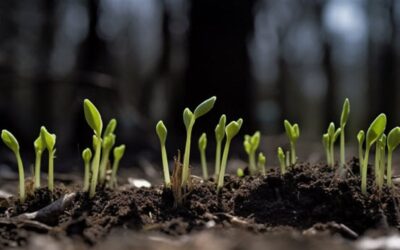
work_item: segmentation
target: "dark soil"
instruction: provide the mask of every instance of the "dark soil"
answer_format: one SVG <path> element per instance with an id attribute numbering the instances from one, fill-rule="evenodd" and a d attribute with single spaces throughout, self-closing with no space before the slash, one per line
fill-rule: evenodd
<path id="1" fill-rule="evenodd" d="M 352 171 L 348 171 L 345 180 L 339 180 L 331 169 L 325 165 L 298 164 L 282 177 L 272 169 L 265 177 L 260 176 L 239 178 L 232 176 L 225 177 L 225 186 L 220 194 L 216 193 L 214 181 L 195 181 L 192 189 L 182 206 L 175 208 L 172 194 L 161 187 L 147 188 L 135 188 L 128 186 L 123 186 L 116 190 L 100 189 L 93 199 L 89 199 L 86 193 L 77 192 L 71 206 L 65 208 L 59 213 L 52 213 L 50 220 L 43 221 L 19 220 L 20 214 L 39 210 L 66 194 L 74 191 L 59 187 L 53 195 L 45 189 L 40 189 L 23 204 L 10 206 L 0 219 L 0 244 L 4 246 L 26 246 L 35 242 L 35 238 L 45 236 L 56 242 L 72 241 L 78 246 L 104 248 L 101 242 L 109 243 L 121 238 L 120 243 L 128 248 L 134 245 L 122 242 L 134 238 L 138 239 L 147 235 L 161 235 L 171 237 L 182 235 L 209 235 L 205 232 L 214 232 L 224 229 L 221 234 L 234 240 L 238 230 L 251 238 L 253 234 L 244 232 L 254 232 L 258 235 L 288 234 L 285 239 L 292 238 L 294 234 L 306 234 L 312 232 L 324 232 L 330 235 L 338 235 L 342 239 L 355 239 L 373 229 L 382 231 L 397 230 L 400 224 L 398 212 L 399 194 L 397 190 L 385 190 L 379 192 L 371 188 L 368 196 L 361 195 L 357 161 L 353 160 L 349 163 Z M 369 187 L 373 186 L 372 177 L 369 181 Z M 123 241 L 121 235 L 128 235 Z"/>

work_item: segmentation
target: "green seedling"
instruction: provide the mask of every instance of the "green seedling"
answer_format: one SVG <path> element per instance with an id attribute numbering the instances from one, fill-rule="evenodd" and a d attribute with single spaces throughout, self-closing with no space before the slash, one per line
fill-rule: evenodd
<path id="1" fill-rule="evenodd" d="M 359 155 L 359 159 L 360 175 L 361 173 L 361 172 L 363 164 L 363 146 L 365 139 L 365 132 L 362 130 L 361 129 L 357 135 L 358 147 Z"/>
<path id="2" fill-rule="evenodd" d="M 120 161 L 122 158 L 124 154 L 126 146 L 122 144 L 122 145 L 119 146 L 114 148 L 113 152 L 114 160 L 112 170 L 111 182 L 111 186 L 114 187 L 117 185 L 117 173 L 119 166 Z"/>
<path id="3" fill-rule="evenodd" d="M 42 154 L 45 148 L 41 137 L 39 134 L 39 137 L 34 141 L 35 159 L 35 172 L 34 185 L 35 189 L 36 189 L 40 188 L 41 184 L 41 162 Z"/>
<path id="4" fill-rule="evenodd" d="M 339 173 L 342 174 L 344 170 L 345 164 L 345 127 L 347 123 L 348 118 L 350 113 L 350 103 L 348 98 L 346 98 L 344 102 L 341 115 L 340 126 L 340 166 Z"/>
<path id="5" fill-rule="evenodd" d="M 217 98 L 215 96 L 206 100 L 197 106 L 193 113 L 189 108 L 185 108 L 183 115 L 184 124 L 186 128 L 186 132 L 187 132 L 185 149 L 183 165 L 182 174 L 182 182 L 181 186 L 186 188 L 189 177 L 189 162 L 190 158 L 191 138 L 192 132 L 196 119 L 204 115 L 210 111 L 213 107 Z"/>
<path id="6" fill-rule="evenodd" d="M 90 127 L 94 131 L 93 142 L 95 146 L 95 153 L 93 158 L 91 167 L 92 175 L 89 196 L 90 198 L 94 197 L 98 180 L 100 159 L 102 144 L 102 140 L 101 136 L 103 127 L 102 119 L 100 114 L 98 110 L 92 102 L 87 99 L 85 99 L 83 104 L 84 108 L 84 112 L 86 121 Z"/>
<path id="7" fill-rule="evenodd" d="M 285 130 L 290 142 L 291 152 L 291 165 L 295 165 L 297 161 L 296 148 L 296 143 L 300 135 L 300 132 L 298 124 L 296 124 L 292 125 L 289 121 L 285 120 L 284 123 Z"/>
<path id="8" fill-rule="evenodd" d="M 366 139 L 365 143 L 366 143 L 365 155 L 363 159 L 363 165 L 361 175 L 361 189 L 363 194 L 366 195 L 367 193 L 367 174 L 369 155 L 371 147 L 381 136 L 384 132 L 386 127 L 387 119 L 385 114 L 380 114 L 371 124 L 367 132 Z"/>
<path id="9" fill-rule="evenodd" d="M 265 156 L 261 151 L 258 156 L 258 160 L 257 165 L 259 172 L 263 175 L 267 174 L 266 173 L 265 167 L 266 163 L 266 158 Z"/>
<path id="10" fill-rule="evenodd" d="M 84 186 L 83 188 L 84 192 L 88 192 L 89 191 L 90 183 L 90 162 L 92 158 L 92 152 L 89 147 L 82 151 L 82 158 L 84 162 L 84 166 L 85 170 L 84 175 Z"/>
<path id="11" fill-rule="evenodd" d="M 116 119 L 112 118 L 114 119 L 111 119 L 107 125 L 105 130 L 104 131 L 103 136 L 103 140 L 109 135 L 114 133 L 115 129 L 116 129 L 117 123 Z"/>
<path id="12" fill-rule="evenodd" d="M 207 167 L 206 154 L 207 140 L 206 133 L 202 133 L 202 134 L 199 139 L 198 144 L 199 149 L 200 153 L 202 170 L 203 174 L 203 177 L 206 181 L 208 178 L 208 171 Z"/>
<path id="13" fill-rule="evenodd" d="M 334 152 L 334 145 L 341 132 L 341 130 L 339 127 L 336 131 L 335 128 L 335 124 L 332 122 L 331 122 L 328 128 L 328 130 L 324 137 L 328 136 L 328 138 L 323 139 L 325 144 L 326 142 L 329 149 L 328 167 L 329 165 L 332 169 L 333 168 L 335 163 Z"/>
<path id="14" fill-rule="evenodd" d="M 285 154 L 282 148 L 280 147 L 278 147 L 277 154 L 280 166 L 280 170 L 282 176 L 283 175 L 286 173 L 286 165 Z"/>
<path id="15" fill-rule="evenodd" d="M 167 129 L 164 124 L 161 120 L 157 123 L 156 128 L 156 132 L 159 138 L 161 149 L 162 162 L 163 166 L 164 182 L 166 188 L 171 188 L 171 183 L 168 160 L 166 149 L 165 143 L 166 144 L 167 133 Z"/>
<path id="16" fill-rule="evenodd" d="M 217 193 L 218 191 L 219 193 L 223 186 L 224 182 L 224 177 L 226 169 L 227 162 L 229 151 L 231 141 L 237 134 L 241 128 L 243 121 L 241 118 L 236 121 L 233 121 L 228 124 L 225 129 L 226 139 L 225 145 L 222 158 L 220 172 L 218 176 Z"/>
<path id="17" fill-rule="evenodd" d="M 387 148 L 388 152 L 387 161 L 387 185 L 388 187 L 392 187 L 392 158 L 393 152 L 400 144 L 400 127 L 396 127 L 389 132 L 387 140 Z"/>
<path id="18" fill-rule="evenodd" d="M 225 136 L 226 116 L 227 115 L 222 115 L 215 129 L 216 148 L 215 165 L 215 169 L 214 176 L 217 177 L 220 171 L 221 157 L 221 148 L 222 142 Z"/>
<path id="19" fill-rule="evenodd" d="M 19 144 L 17 140 L 12 133 L 6 130 L 2 130 L 1 137 L 4 143 L 14 154 L 17 160 L 19 177 L 19 199 L 22 204 L 25 200 L 26 196 L 25 195 L 25 184 L 24 169 L 22 160 L 20 154 L 20 148 Z"/>
<path id="20" fill-rule="evenodd" d="M 376 183 L 379 191 L 381 191 L 383 187 L 384 182 L 384 178 L 386 166 L 386 160 L 385 162 L 386 154 L 386 146 L 387 138 L 385 134 L 381 134 L 383 135 L 380 137 L 376 143 L 376 153 L 380 154 L 375 158 L 378 159 L 375 171 Z"/>
<path id="21" fill-rule="evenodd" d="M 242 168 L 238 168 L 237 171 L 237 176 L 240 178 L 244 177 L 245 173 L 244 175 L 244 170 Z"/>
<path id="22" fill-rule="evenodd" d="M 260 140 L 260 133 L 261 132 L 257 131 L 251 136 L 249 135 L 245 135 L 243 144 L 245 150 L 248 155 L 249 159 L 249 167 L 250 175 L 254 175 L 257 173 L 256 158 L 256 152 L 259 146 Z"/>
<path id="23" fill-rule="evenodd" d="M 43 125 L 41 128 L 40 134 L 43 145 L 45 146 L 48 152 L 48 188 L 52 193 L 54 190 L 54 160 L 56 151 L 55 147 L 56 139 L 56 135 L 54 134 L 49 133 L 46 128 Z"/>
<path id="24" fill-rule="evenodd" d="M 329 135 L 330 134 L 327 133 L 323 134 L 322 140 L 326 155 L 327 165 L 329 166 L 333 165 L 330 163 L 332 162 L 330 152 L 330 150 Z"/>
<path id="25" fill-rule="evenodd" d="M 105 183 L 106 175 L 107 164 L 109 163 L 109 156 L 112 149 L 115 143 L 116 138 L 115 134 L 111 133 L 107 134 L 109 135 L 105 135 L 104 139 L 103 137 L 102 148 L 102 154 L 99 169 L 99 174 L 100 174 L 99 178 L 99 182 L 100 184 L 104 184 Z"/>

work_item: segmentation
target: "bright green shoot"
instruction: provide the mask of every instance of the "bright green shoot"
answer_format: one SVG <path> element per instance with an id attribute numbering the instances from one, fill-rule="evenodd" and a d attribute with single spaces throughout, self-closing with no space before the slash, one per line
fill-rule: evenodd
<path id="1" fill-rule="evenodd" d="M 34 181 L 34 185 L 35 189 L 36 189 L 40 188 L 41 184 L 41 162 L 42 154 L 45 148 L 41 137 L 39 134 L 39 137 L 34 141 L 35 159 L 35 170 L 34 176 L 35 174 Z"/>
<path id="2" fill-rule="evenodd" d="M 330 149 L 330 140 L 329 140 L 330 138 L 328 133 L 325 133 L 324 135 L 323 133 L 322 140 L 326 155 L 327 163 L 328 166 L 331 166 L 332 165 L 331 161 L 332 162 L 331 158 Z"/>
<path id="3" fill-rule="evenodd" d="M 284 123 L 285 130 L 290 142 L 291 152 L 291 165 L 295 165 L 297 161 L 296 148 L 296 143 L 300 135 L 300 132 L 298 124 L 296 124 L 292 125 L 289 121 L 285 120 Z"/>
<path id="4" fill-rule="evenodd" d="M 116 128 L 117 124 L 117 123 L 116 119 L 112 118 L 114 119 L 111 119 L 107 125 L 105 131 L 104 129 L 103 140 L 108 136 L 108 135 L 113 134 Z"/>
<path id="5" fill-rule="evenodd" d="M 92 152 L 89 147 L 82 151 L 82 158 L 84 162 L 84 166 L 85 170 L 84 175 L 84 186 L 83 188 L 84 192 L 88 192 L 89 191 L 90 183 L 90 162 L 92 158 Z"/>
<path id="6" fill-rule="evenodd" d="M 196 119 L 204 115 L 210 111 L 213 107 L 217 98 L 214 96 L 199 104 L 196 108 L 193 113 L 189 108 L 185 108 L 183 114 L 183 118 L 186 129 L 187 134 L 186 141 L 184 156 L 182 175 L 182 182 L 181 186 L 184 187 L 186 186 L 189 178 L 189 162 L 190 158 L 191 138 L 192 132 Z"/>
<path id="7" fill-rule="evenodd" d="M 328 130 L 326 134 L 323 137 L 326 137 L 327 134 L 328 139 L 324 138 L 323 139 L 323 143 L 325 144 L 326 142 L 329 150 L 328 165 L 329 166 L 333 168 L 335 163 L 334 150 L 334 145 L 341 132 L 341 130 L 339 127 L 336 131 L 335 128 L 335 124 L 332 122 L 331 122 L 328 128 Z"/>
<path id="8" fill-rule="evenodd" d="M 237 135 L 241 128 L 243 121 L 241 118 L 236 121 L 233 121 L 228 124 L 225 129 L 226 139 L 225 145 L 222 158 L 220 172 L 218 176 L 217 193 L 218 191 L 219 193 L 223 186 L 224 182 L 224 177 L 226 169 L 227 162 L 230 146 L 231 140 Z"/>
<path id="9" fill-rule="evenodd" d="M 280 147 L 278 147 L 277 154 L 280 166 L 280 170 L 282 176 L 283 175 L 286 173 L 286 165 L 285 154 L 282 148 Z"/>
<path id="10" fill-rule="evenodd" d="M 166 144 L 167 133 L 167 129 L 163 122 L 161 120 L 157 123 L 156 128 L 156 132 L 159 138 L 161 149 L 162 162 L 163 166 L 164 182 L 166 188 L 171 188 L 171 184 L 169 168 L 169 167 L 166 148 L 165 144 Z"/>
<path id="11" fill-rule="evenodd" d="M 384 181 L 384 177 L 386 166 L 386 160 L 385 162 L 386 154 L 386 144 L 387 138 L 385 134 L 381 134 L 383 135 L 380 138 L 376 143 L 376 153 L 380 153 L 377 155 L 375 160 L 377 160 L 378 159 L 375 171 L 376 181 L 378 188 L 381 191 L 383 187 Z"/>
<path id="12" fill-rule="evenodd" d="M 387 185 L 388 187 L 392 187 L 392 158 L 393 152 L 400 144 L 400 127 L 396 127 L 389 132 L 387 140 L 388 157 L 387 158 Z"/>
<path id="13" fill-rule="evenodd" d="M 340 131 L 341 129 L 340 136 L 340 167 L 339 172 L 342 173 L 344 169 L 345 165 L 345 127 L 347 123 L 350 112 L 350 103 L 348 98 L 346 98 L 343 105 L 340 123 Z"/>
<path id="14" fill-rule="evenodd" d="M 40 136 L 43 144 L 46 148 L 48 152 L 48 188 L 52 193 L 54 190 L 54 161 L 56 149 L 55 150 L 56 136 L 57 135 L 49 133 L 46 128 L 43 126 L 41 127 Z"/>
<path id="15" fill-rule="evenodd" d="M 244 177 L 245 174 L 243 169 L 242 168 L 238 168 L 237 171 L 237 176 L 240 178 Z"/>
<path id="16" fill-rule="evenodd" d="M 256 158 L 256 152 L 259 146 L 260 140 L 260 133 L 261 132 L 257 131 L 251 136 L 249 135 L 245 135 L 243 145 L 245 150 L 248 155 L 249 159 L 249 167 L 250 175 L 254 175 L 257 173 Z"/>
<path id="17" fill-rule="evenodd" d="M 221 148 L 222 142 L 225 136 L 226 117 L 225 113 L 224 115 L 222 115 L 215 129 L 216 148 L 215 165 L 215 169 L 214 176 L 217 177 L 220 171 L 221 157 Z"/>
<path id="18" fill-rule="evenodd" d="M 385 114 L 380 114 L 371 124 L 368 130 L 366 135 L 366 139 L 365 143 L 366 143 L 365 155 L 363 159 L 363 165 L 361 175 L 361 190 L 364 195 L 368 194 L 367 193 L 367 174 L 369 155 L 371 147 L 381 136 L 384 132 L 386 127 L 387 119 Z"/>
<path id="19" fill-rule="evenodd" d="M 104 139 L 103 137 L 102 148 L 102 154 L 99 169 L 100 176 L 99 177 L 99 183 L 101 184 L 105 184 L 107 166 L 109 162 L 109 156 L 112 149 L 115 143 L 116 138 L 115 134 L 111 133 L 110 132 L 107 136 L 106 133 Z"/>
<path id="20" fill-rule="evenodd" d="M 6 130 L 2 130 L 1 137 L 5 145 L 14 153 L 17 160 L 19 177 L 19 199 L 22 204 L 24 202 L 26 197 L 25 192 L 25 184 L 24 169 L 22 160 L 20 154 L 20 149 L 19 144 L 17 140 L 12 133 Z"/>
<path id="21" fill-rule="evenodd" d="M 202 133 L 202 134 L 199 139 L 198 144 L 199 149 L 200 153 L 202 170 L 203 174 L 203 179 L 207 180 L 208 178 L 208 173 L 206 157 L 206 156 L 207 138 L 206 133 Z"/>
<path id="22" fill-rule="evenodd" d="M 363 164 L 363 146 L 365 139 L 365 134 L 364 130 L 360 130 L 358 134 L 357 135 L 358 147 L 359 155 L 359 159 L 360 175 L 361 173 L 361 172 Z"/>
<path id="23" fill-rule="evenodd" d="M 265 156 L 261 151 L 258 156 L 257 167 L 258 167 L 258 171 L 263 175 L 267 174 L 266 173 L 265 167 L 266 165 L 266 158 Z"/>
<path id="24" fill-rule="evenodd" d="M 126 146 L 123 144 L 119 146 L 114 148 L 113 152 L 114 160 L 112 168 L 111 185 L 113 187 L 115 187 L 117 184 L 117 172 L 119 167 L 120 161 L 122 158 L 125 152 Z"/>
<path id="25" fill-rule="evenodd" d="M 92 175 L 89 196 L 90 198 L 94 197 L 98 180 L 100 159 L 102 144 L 102 139 L 101 137 L 103 125 L 101 116 L 98 110 L 90 100 L 86 99 L 84 101 L 84 112 L 86 121 L 91 128 L 94 132 L 93 143 L 95 146 L 95 153 L 93 158 L 91 167 L 92 171 Z"/>

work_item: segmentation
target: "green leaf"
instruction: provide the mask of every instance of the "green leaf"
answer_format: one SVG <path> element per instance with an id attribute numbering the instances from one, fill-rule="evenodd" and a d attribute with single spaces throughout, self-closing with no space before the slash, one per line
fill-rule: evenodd
<path id="1" fill-rule="evenodd" d="M 34 148 L 36 153 L 40 152 L 44 152 L 43 151 L 45 147 L 45 145 L 43 145 L 43 143 L 40 133 L 39 136 L 34 142 Z"/>
<path id="2" fill-rule="evenodd" d="M 195 118 L 198 118 L 204 115 L 210 111 L 213 107 L 215 103 L 216 99 L 216 97 L 214 96 L 210 98 L 202 102 L 202 103 L 198 105 L 194 111 L 194 114 Z"/>
<path id="3" fill-rule="evenodd" d="M 293 136 L 295 141 L 296 140 L 299 138 L 300 134 L 300 131 L 299 126 L 297 123 L 293 125 L 292 130 Z"/>
<path id="4" fill-rule="evenodd" d="M 251 152 L 251 144 L 248 139 L 247 141 L 245 137 L 245 139 L 243 143 L 244 148 L 247 154 L 250 154 Z"/>
<path id="5" fill-rule="evenodd" d="M 156 128 L 156 132 L 162 145 L 165 145 L 167 136 L 167 129 L 162 120 L 161 120 L 157 123 Z"/>
<path id="6" fill-rule="evenodd" d="M 400 127 L 395 127 L 389 132 L 387 140 L 387 146 L 389 151 L 392 151 L 396 149 L 400 144 Z"/>
<path id="7" fill-rule="evenodd" d="M 226 116 L 224 113 L 220 118 L 219 122 L 215 129 L 215 134 L 217 142 L 218 141 L 222 141 L 225 135 L 226 118 Z"/>
<path id="8" fill-rule="evenodd" d="M 387 121 L 386 115 L 384 114 L 380 114 L 371 124 L 367 132 L 366 139 L 366 145 L 370 148 L 372 144 L 376 142 L 385 130 Z"/>
<path id="9" fill-rule="evenodd" d="M 280 147 L 279 146 L 277 151 L 278 157 L 278 159 L 282 160 L 280 161 L 285 161 L 285 154 L 282 148 Z"/>
<path id="10" fill-rule="evenodd" d="M 103 138 L 107 137 L 110 134 L 114 133 L 115 129 L 116 129 L 117 123 L 116 119 L 112 118 L 114 119 L 111 119 L 107 125 L 103 135 Z"/>
<path id="11" fill-rule="evenodd" d="M 290 141 L 293 141 L 293 133 L 292 126 L 288 120 L 284 120 L 284 125 L 286 133 L 289 138 Z"/>
<path id="12" fill-rule="evenodd" d="M 187 130 L 190 124 L 192 119 L 194 118 L 193 114 L 190 110 L 189 108 L 185 108 L 183 114 L 183 118 L 184 124 L 186 128 L 186 130 Z"/>
<path id="13" fill-rule="evenodd" d="M 123 144 L 119 146 L 114 148 L 113 155 L 114 153 L 114 159 L 118 159 L 119 161 L 123 156 L 125 151 L 125 147 L 126 148 L 124 144 Z"/>
<path id="14" fill-rule="evenodd" d="M 202 134 L 199 139 L 198 144 L 199 148 L 201 151 L 205 151 L 205 150 L 207 146 L 207 138 L 206 133 L 202 133 Z"/>
<path id="15" fill-rule="evenodd" d="M 88 124 L 94 131 L 97 136 L 100 137 L 102 131 L 103 125 L 101 116 L 98 110 L 95 106 L 90 100 L 86 99 L 84 101 L 84 112 L 85 118 Z"/>
<path id="16" fill-rule="evenodd" d="M 15 153 L 17 153 L 19 150 L 20 149 L 19 144 L 17 140 L 12 133 L 7 130 L 3 129 L 1 135 L 1 137 L 5 145 L 9 148 Z"/>
<path id="17" fill-rule="evenodd" d="M 225 131 L 227 138 L 228 139 L 230 140 L 231 139 L 238 133 L 241 127 L 243 120 L 240 118 L 239 120 L 230 122 L 226 127 Z"/>
<path id="18" fill-rule="evenodd" d="M 116 137 L 115 134 L 110 134 L 104 138 L 103 143 L 103 148 L 105 149 L 109 149 L 113 147 L 114 146 Z"/>
<path id="19" fill-rule="evenodd" d="M 252 149 L 252 151 L 256 151 L 259 146 L 260 140 L 260 136 L 261 136 L 259 131 L 256 131 L 251 138 L 250 141 Z"/>
<path id="20" fill-rule="evenodd" d="M 365 138 L 365 132 L 362 130 L 360 130 L 357 135 L 357 139 L 360 145 L 361 144 L 364 142 Z"/>
<path id="21" fill-rule="evenodd" d="M 56 135 L 54 134 L 49 133 L 45 127 L 43 125 L 41 128 L 41 132 L 40 137 L 41 135 L 42 142 L 46 147 L 49 150 L 47 151 L 52 151 L 54 148 L 56 141 Z"/>
<path id="22" fill-rule="evenodd" d="M 348 98 L 346 98 L 344 103 L 343 105 L 341 117 L 341 122 L 340 122 L 343 127 L 346 125 L 348 118 L 348 117 L 350 113 L 350 103 Z"/>
<path id="23" fill-rule="evenodd" d="M 266 157 L 265 156 L 261 151 L 258 156 L 258 164 L 261 165 L 265 165 L 266 161 Z"/>
<path id="24" fill-rule="evenodd" d="M 92 150 L 91 152 L 90 148 L 85 148 L 87 149 L 83 150 L 82 155 L 82 159 L 83 157 L 84 162 L 86 162 L 86 163 L 90 161 L 92 157 Z"/>
<path id="25" fill-rule="evenodd" d="M 330 140 L 333 140 L 334 139 L 335 131 L 335 124 L 332 122 L 331 122 L 328 128 L 328 133 Z"/>

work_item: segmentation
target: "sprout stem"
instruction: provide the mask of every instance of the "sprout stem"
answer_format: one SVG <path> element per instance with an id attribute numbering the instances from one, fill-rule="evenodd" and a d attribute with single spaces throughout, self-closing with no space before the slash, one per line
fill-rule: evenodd
<path id="1" fill-rule="evenodd" d="M 255 152 L 256 151 L 253 151 L 249 153 L 249 167 L 250 175 L 255 175 L 256 171 L 257 171 L 256 167 Z"/>
<path id="2" fill-rule="evenodd" d="M 381 150 L 380 143 L 378 142 L 376 143 L 375 160 L 375 182 L 378 183 L 379 181 L 380 165 L 380 164 L 381 158 L 380 160 L 381 154 Z"/>
<path id="3" fill-rule="evenodd" d="M 343 125 L 341 125 L 340 140 L 340 164 L 339 173 L 343 173 L 344 168 L 345 164 L 345 130 Z"/>
<path id="4" fill-rule="evenodd" d="M 286 158 L 285 156 L 286 160 L 286 167 L 289 168 L 291 164 L 290 163 L 290 152 L 288 151 L 286 151 Z"/>
<path id="5" fill-rule="evenodd" d="M 387 167 L 387 185 L 390 189 L 392 186 L 392 158 L 393 152 L 392 150 L 388 150 Z"/>
<path id="6" fill-rule="evenodd" d="M 107 147 L 103 149 L 103 154 L 102 152 L 101 158 L 99 170 L 100 173 L 99 178 L 99 182 L 100 184 L 104 184 L 106 176 L 106 168 L 109 161 L 109 156 L 111 149 L 110 147 Z"/>
<path id="7" fill-rule="evenodd" d="M 221 148 L 222 140 L 218 140 L 216 145 L 216 149 L 215 164 L 215 172 L 214 174 L 216 178 L 217 178 L 220 171 L 221 157 Z"/>
<path id="8" fill-rule="evenodd" d="M 221 170 L 218 176 L 217 193 L 219 193 L 223 186 L 224 182 L 224 177 L 226 169 L 228 155 L 230 147 L 231 139 L 227 137 L 223 153 L 221 164 Z"/>
<path id="9" fill-rule="evenodd" d="M 169 168 L 168 162 L 166 149 L 165 144 L 161 144 L 161 149 L 162 159 L 164 178 L 166 188 L 171 188 L 171 184 Z M 113 175 L 117 176 L 116 175 L 117 167 L 115 167 L 115 162 L 114 160 L 113 169 Z"/>
<path id="10" fill-rule="evenodd" d="M 111 180 L 112 185 L 110 186 L 115 187 L 117 183 L 117 180 L 116 175 L 119 165 L 119 163 L 121 159 L 117 158 L 119 159 L 114 159 L 113 165 L 112 168 L 112 174 L 111 178 L 112 182 Z M 167 188 L 170 188 L 170 184 L 169 187 Z"/>
<path id="11" fill-rule="evenodd" d="M 90 161 L 85 161 L 84 165 L 85 169 L 84 176 L 84 185 L 83 190 L 84 192 L 88 192 L 89 191 L 90 183 Z"/>
<path id="12" fill-rule="evenodd" d="M 22 203 L 24 202 L 26 197 L 25 194 L 25 184 L 24 169 L 23 164 L 19 151 L 16 151 L 15 153 L 17 160 L 19 176 L 19 194 L 20 202 Z"/>
<path id="13" fill-rule="evenodd" d="M 40 174 L 41 164 L 42 151 L 37 151 L 35 155 L 35 176 L 34 185 L 35 189 L 36 189 L 40 188 L 41 184 L 41 178 Z"/>
<path id="14" fill-rule="evenodd" d="M 363 163 L 363 150 L 362 143 L 359 143 L 359 150 L 358 148 L 359 154 L 359 160 L 360 174 L 361 174 Z"/>
<path id="15" fill-rule="evenodd" d="M 201 162 L 203 175 L 203 179 L 207 180 L 208 178 L 208 173 L 207 164 L 205 151 L 202 150 L 201 153 Z"/>
<path id="16" fill-rule="evenodd" d="M 291 164 L 294 165 L 296 164 L 297 157 L 296 156 L 296 151 L 295 144 L 292 140 L 290 144 L 291 148 Z"/>
<path id="17" fill-rule="evenodd" d="M 52 193 L 54 190 L 54 160 L 55 150 L 51 150 L 49 151 L 48 168 L 48 188 Z"/>
<path id="18" fill-rule="evenodd" d="M 370 148 L 367 146 L 365 153 L 365 156 L 363 160 L 363 165 L 361 175 L 361 188 L 362 194 L 367 195 L 367 172 L 368 166 L 369 154 Z"/>
<path id="19" fill-rule="evenodd" d="M 189 176 L 189 164 L 191 145 L 191 140 L 192 130 L 195 122 L 195 118 L 190 119 L 190 123 L 187 129 L 187 135 L 185 149 L 183 165 L 182 176 L 182 182 L 181 186 L 183 187 L 187 185 L 188 180 Z"/>
<path id="20" fill-rule="evenodd" d="M 92 173 L 92 177 L 91 181 L 90 192 L 89 197 L 92 198 L 94 197 L 98 180 L 99 172 L 99 167 L 101 151 L 101 147 L 102 147 L 101 143 L 102 139 L 98 136 L 97 138 L 98 142 L 96 144 L 96 149 L 94 157 L 92 163 L 91 167 Z"/>

